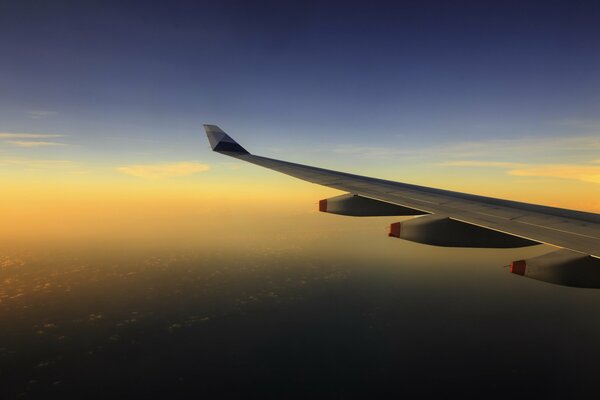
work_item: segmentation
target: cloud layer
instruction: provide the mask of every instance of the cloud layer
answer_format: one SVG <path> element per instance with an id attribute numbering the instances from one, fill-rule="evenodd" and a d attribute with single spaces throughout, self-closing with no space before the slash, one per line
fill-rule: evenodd
<path id="1" fill-rule="evenodd" d="M 60 146 L 66 146 L 64 145 L 66 144 L 57 142 L 41 141 L 14 141 L 10 140 L 12 141 L 6 141 L 4 142 L 18 147 L 39 147 Z"/>
<path id="2" fill-rule="evenodd" d="M 523 168 L 509 170 L 508 174 L 516 176 L 548 177 L 566 179 L 572 179 L 599 184 L 600 184 L 600 165 L 593 165 L 561 164 L 552 165 L 530 166 Z"/>
<path id="3" fill-rule="evenodd" d="M 57 115 L 57 112 L 53 111 L 39 110 L 31 110 L 33 111 L 28 111 L 27 114 L 31 117 L 29 118 L 38 119 L 46 118 L 52 116 Z"/>
<path id="4" fill-rule="evenodd" d="M 589 163 L 575 164 L 535 164 L 504 162 L 469 160 L 460 160 L 456 161 L 449 161 L 437 164 L 448 167 L 490 167 L 506 169 L 509 175 L 517 176 L 542 177 L 566 179 L 577 180 L 600 184 L 600 166 L 596 160 Z"/>
<path id="5" fill-rule="evenodd" d="M 413 147 L 404 145 L 374 146 L 366 146 L 350 144 L 337 144 L 332 146 L 332 151 L 339 154 L 352 155 L 368 158 L 392 158 L 400 156 L 431 157 L 460 157 L 469 158 L 496 157 L 500 155 L 505 155 L 535 157 L 547 157 L 551 155 L 580 154 L 600 151 L 600 134 L 596 135 L 574 136 L 559 137 L 555 136 L 527 137 L 508 139 L 495 139 L 476 141 L 449 142 L 427 147 Z"/>
<path id="6" fill-rule="evenodd" d="M 60 134 L 27 133 L 4 132 L 0 132 L 0 139 L 4 139 L 3 143 L 13 146 L 25 148 L 45 147 L 62 146 L 66 146 L 66 144 L 58 142 L 46 140 L 30 140 L 33 139 L 44 139 L 61 138 L 66 135 Z M 12 140 L 5 140 L 7 139 L 14 139 Z"/>
<path id="7" fill-rule="evenodd" d="M 600 184 L 600 160 L 596 157 L 600 150 L 600 134 L 577 136 L 563 136 L 523 137 L 511 139 L 502 139 L 449 143 L 434 145 L 428 148 L 418 147 L 377 147 L 346 145 L 339 145 L 331 150 L 335 153 L 360 157 L 383 159 L 387 158 L 402 160 L 410 159 L 443 167 L 486 168 L 496 168 L 504 170 L 510 176 L 537 177 L 576 180 L 586 182 Z M 576 122 L 590 131 L 600 126 L 598 122 L 584 124 Z"/>
<path id="8" fill-rule="evenodd" d="M 4 132 L 0 132 L 0 139 L 25 139 L 56 138 L 63 137 L 66 135 L 60 134 L 50 134 L 28 133 L 24 133 Z"/>
<path id="9" fill-rule="evenodd" d="M 468 160 L 458 160 L 456 161 L 448 161 L 437 164 L 441 166 L 456 167 L 481 167 L 504 168 L 515 168 L 526 167 L 528 164 L 512 162 L 490 161 Z"/>

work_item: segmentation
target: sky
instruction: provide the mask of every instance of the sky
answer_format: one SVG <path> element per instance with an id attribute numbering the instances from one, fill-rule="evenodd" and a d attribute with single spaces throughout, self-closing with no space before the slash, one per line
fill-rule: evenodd
<path id="1" fill-rule="evenodd" d="M 600 311 L 597 291 L 557 286 L 510 274 L 506 264 L 550 252 L 546 245 L 515 249 L 460 249 L 429 246 L 387 237 L 389 226 L 400 217 L 355 218 L 318 213 L 318 200 L 340 195 L 339 191 L 305 182 L 212 152 L 201 124 L 217 124 L 251 152 L 263 156 L 386 179 L 482 195 L 600 213 L 600 1 L 457 0 L 371 1 L 125 1 L 1 0 L 0 13 L 0 310 L 8 328 L 0 331 L 0 397 L 89 393 L 140 393 L 188 396 L 211 386 L 221 395 L 251 381 L 258 390 L 281 394 L 278 390 L 314 390 L 344 398 L 357 386 L 372 393 L 376 389 L 452 391 L 457 388 L 506 397 L 518 393 L 567 397 L 579 392 L 591 398 L 596 391 L 599 324 L 591 317 Z"/>
<path id="2" fill-rule="evenodd" d="M 593 1 L 396 1 L 392 2 L 226 1 L 131 2 L 51 1 L 3 1 L 0 5 L 0 166 L 2 238 L 109 232 L 145 233 L 172 220 L 177 227 L 187 226 L 190 214 L 219 223 L 224 215 L 246 216 L 248 223 L 267 216 L 314 212 L 318 199 L 335 195 L 336 191 L 307 184 L 212 153 L 202 131 L 202 123 L 217 124 L 255 154 L 361 174 L 473 193 L 600 213 L 600 5 Z"/>

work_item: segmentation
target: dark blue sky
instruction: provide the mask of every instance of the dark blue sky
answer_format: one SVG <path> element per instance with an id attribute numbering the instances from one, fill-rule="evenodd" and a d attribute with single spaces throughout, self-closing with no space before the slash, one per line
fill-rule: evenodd
<path id="1" fill-rule="evenodd" d="M 219 124 L 236 136 L 246 135 L 255 148 L 294 146 L 322 141 L 359 145 L 376 142 L 381 145 L 401 145 L 405 139 L 426 147 L 429 143 L 569 134 L 596 123 L 600 102 L 600 3 L 593 1 L 397 1 L 393 2 L 223 1 L 136 2 L 78 1 L 3 1 L 0 6 L 0 132 L 64 133 L 83 149 L 104 148 L 118 152 L 130 146 L 145 150 L 168 147 L 173 139 L 187 149 L 204 121 Z M 569 132 L 561 121 L 570 121 Z"/>

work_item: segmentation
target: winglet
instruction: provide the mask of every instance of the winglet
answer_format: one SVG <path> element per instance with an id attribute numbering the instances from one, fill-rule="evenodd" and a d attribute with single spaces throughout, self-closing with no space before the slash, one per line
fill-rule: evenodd
<path id="1" fill-rule="evenodd" d="M 231 153 L 240 155 L 243 154 L 248 154 L 250 153 L 246 150 L 233 139 L 217 126 L 215 125 L 204 124 L 204 126 L 208 139 L 213 151 L 221 153 Z"/>

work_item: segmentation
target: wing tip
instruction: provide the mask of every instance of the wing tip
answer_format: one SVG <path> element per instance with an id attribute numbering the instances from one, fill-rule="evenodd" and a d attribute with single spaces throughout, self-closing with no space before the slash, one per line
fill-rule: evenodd
<path id="1" fill-rule="evenodd" d="M 238 143 L 220 128 L 219 126 L 211 124 L 203 124 L 206 134 L 210 144 L 213 151 L 221 153 L 242 155 L 240 154 L 248 154 L 250 153 L 246 150 Z"/>

